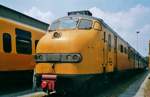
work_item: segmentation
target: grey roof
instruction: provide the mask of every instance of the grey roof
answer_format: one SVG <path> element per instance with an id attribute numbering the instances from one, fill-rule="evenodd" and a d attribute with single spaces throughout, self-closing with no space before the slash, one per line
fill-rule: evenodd
<path id="1" fill-rule="evenodd" d="M 47 30 L 49 26 L 50 25 L 46 23 L 39 20 L 33 18 L 24 14 L 9 8 L 4 6 L 0 4 L 0 17 L 1 17 L 13 20 L 24 24 L 32 26 L 39 29 L 47 31 L 45 30 Z"/>

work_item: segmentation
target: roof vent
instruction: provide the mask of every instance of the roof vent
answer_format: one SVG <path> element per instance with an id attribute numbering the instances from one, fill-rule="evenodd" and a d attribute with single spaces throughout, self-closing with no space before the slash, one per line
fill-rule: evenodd
<path id="1" fill-rule="evenodd" d="M 91 12 L 87 10 L 82 10 L 84 11 L 74 11 L 68 12 L 68 16 L 73 15 L 83 15 L 92 16 L 92 13 Z"/>

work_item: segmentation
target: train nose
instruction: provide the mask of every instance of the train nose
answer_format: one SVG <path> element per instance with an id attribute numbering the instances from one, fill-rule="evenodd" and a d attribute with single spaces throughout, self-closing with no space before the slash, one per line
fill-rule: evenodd
<path id="1" fill-rule="evenodd" d="M 82 40 L 84 36 L 82 35 L 78 35 L 83 33 L 78 33 L 74 30 L 75 31 L 56 31 L 48 33 L 39 41 L 36 51 L 38 53 L 59 53 L 57 52 L 62 53 L 79 53 L 79 52 L 82 48 L 85 43 L 87 42 L 86 40 Z"/>

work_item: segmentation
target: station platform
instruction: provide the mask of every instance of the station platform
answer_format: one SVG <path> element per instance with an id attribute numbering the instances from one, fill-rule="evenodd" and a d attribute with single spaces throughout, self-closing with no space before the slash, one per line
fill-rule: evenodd
<path id="1" fill-rule="evenodd" d="M 138 91 L 134 97 L 150 97 L 150 73 L 149 73 L 141 85 Z"/>
<path id="2" fill-rule="evenodd" d="M 33 92 L 35 93 L 25 94 L 27 95 L 17 96 L 20 97 L 42 97 L 48 94 L 44 93 L 45 92 Z"/>

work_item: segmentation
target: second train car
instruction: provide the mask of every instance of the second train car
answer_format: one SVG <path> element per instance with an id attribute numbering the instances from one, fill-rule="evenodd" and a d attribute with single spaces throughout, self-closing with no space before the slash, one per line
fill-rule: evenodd
<path id="1" fill-rule="evenodd" d="M 48 24 L 35 19 L 16 11 L 1 5 L 0 6 L 0 78 L 1 82 L 2 80 L 11 82 L 14 78 L 18 77 L 19 78 L 26 78 L 24 77 L 30 78 L 31 83 L 32 81 L 32 75 L 35 63 L 34 60 L 33 54 L 35 54 L 35 50 L 38 40 L 46 33 L 48 26 Z M 29 74 L 29 76 L 24 76 L 27 74 Z"/>

